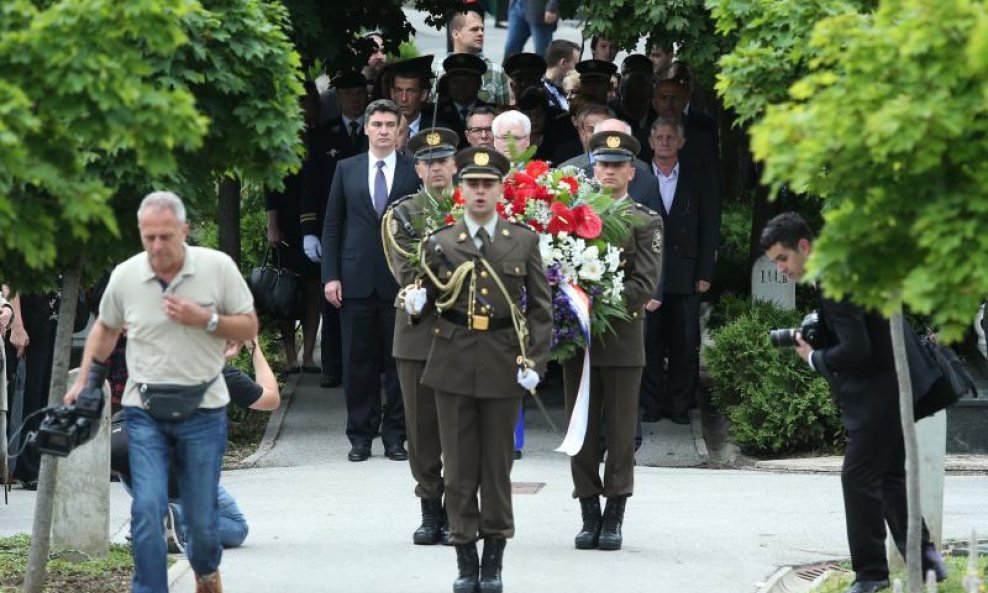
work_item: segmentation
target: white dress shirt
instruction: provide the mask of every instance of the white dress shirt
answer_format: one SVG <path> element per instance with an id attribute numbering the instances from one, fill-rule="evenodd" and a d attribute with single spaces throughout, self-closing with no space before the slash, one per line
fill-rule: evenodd
<path id="1" fill-rule="evenodd" d="M 671 212 L 676 191 L 678 184 L 678 177 L 680 169 L 680 165 L 678 161 L 669 176 L 666 176 L 657 165 L 652 161 L 653 171 L 659 182 L 662 201 L 667 214 Z"/>
<path id="2" fill-rule="evenodd" d="M 464 214 L 464 221 L 467 227 L 469 233 L 474 243 L 478 250 L 482 248 L 482 240 L 476 236 L 479 229 L 484 228 L 487 232 L 491 245 L 495 237 L 498 216 L 495 214 L 491 219 L 491 220 L 482 226 L 468 215 Z"/>
<path id="3" fill-rule="evenodd" d="M 378 159 L 370 150 L 368 153 L 368 181 L 369 192 L 372 208 L 374 205 L 374 197 L 375 181 L 377 173 L 377 161 L 382 160 L 386 163 L 383 169 L 389 195 L 392 188 L 396 164 L 396 152 L 392 151 L 389 155 L 382 159 Z"/>
<path id="4" fill-rule="evenodd" d="M 363 127 L 363 115 L 358 118 L 352 119 L 342 114 L 343 125 L 344 123 L 344 130 L 349 137 L 353 138 L 353 134 L 351 132 L 351 122 L 356 122 L 358 125 L 356 132 L 358 135 Z"/>
<path id="5" fill-rule="evenodd" d="M 420 112 L 416 119 L 408 123 L 408 137 L 410 138 L 418 132 L 420 128 L 422 120 L 422 113 Z"/>

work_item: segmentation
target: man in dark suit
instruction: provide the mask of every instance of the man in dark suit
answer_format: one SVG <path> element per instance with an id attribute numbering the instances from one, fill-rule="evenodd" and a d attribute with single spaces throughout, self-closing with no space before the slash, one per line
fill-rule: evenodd
<path id="1" fill-rule="evenodd" d="M 437 119 L 450 129 L 456 131 L 460 137 L 460 148 L 469 146 L 465 133 L 467 116 L 473 108 L 492 105 L 479 99 L 478 95 L 483 82 L 483 77 L 487 70 L 487 66 L 483 60 L 476 55 L 465 53 L 453 53 L 443 60 L 444 77 L 438 93 L 438 114 Z"/>
<path id="2" fill-rule="evenodd" d="M 842 483 L 848 538 L 855 581 L 845 593 L 868 593 L 889 587 L 885 541 L 887 523 L 897 547 L 904 557 L 907 532 L 907 500 L 905 486 L 905 456 L 898 404 L 898 384 L 891 343 L 889 321 L 877 313 L 863 309 L 847 299 L 839 302 L 821 295 L 820 312 L 827 334 L 826 345 L 813 348 L 797 336 L 796 352 L 826 378 L 839 399 L 847 443 L 842 472 Z M 774 218 L 765 226 L 759 245 L 781 272 L 798 281 L 804 277 L 806 262 L 812 252 L 813 233 L 800 215 L 788 212 Z M 940 374 L 920 353 L 920 346 L 914 333 L 906 326 L 905 331 L 907 354 L 914 392 L 917 396 L 927 393 Z M 938 581 L 946 578 L 946 567 L 931 541 L 924 522 L 922 529 L 922 565 L 924 574 L 933 569 Z"/>
<path id="3" fill-rule="evenodd" d="M 340 161 L 332 182 L 322 236 L 324 294 L 330 304 L 340 309 L 343 350 L 343 379 L 347 408 L 347 435 L 353 445 L 347 459 L 364 462 L 371 454 L 371 440 L 380 432 L 387 456 L 394 460 L 406 460 L 404 415 L 395 362 L 392 353 L 395 317 L 394 303 L 398 287 L 387 265 L 380 238 L 380 220 L 389 202 L 417 191 L 420 182 L 411 159 L 395 152 L 400 110 L 391 100 L 378 100 L 369 104 L 364 113 L 370 151 Z M 385 375 L 385 404 L 381 406 L 381 373 Z"/>
<path id="4" fill-rule="evenodd" d="M 332 79 L 341 112 L 340 116 L 310 131 L 307 135 L 307 156 L 301 172 L 301 191 L 299 219 L 304 251 L 309 260 L 317 264 L 322 261 L 321 235 L 329 192 L 338 162 L 367 150 L 367 138 L 363 127 L 364 111 L 368 102 L 367 80 L 358 72 L 342 72 Z M 319 299 L 321 303 L 322 321 L 321 354 L 322 368 L 321 387 L 335 387 L 340 385 L 342 377 L 342 353 L 339 309 L 331 306 L 323 299 Z"/>
<path id="5" fill-rule="evenodd" d="M 661 198 L 659 208 L 665 221 L 666 237 L 663 279 L 656 293 L 646 306 L 649 313 L 646 335 L 647 364 L 642 389 L 642 405 L 645 422 L 656 422 L 664 415 L 677 424 L 689 424 L 689 409 L 694 399 L 698 381 L 700 334 L 699 323 L 699 308 L 701 295 L 709 290 L 712 278 L 720 224 L 720 209 L 718 201 L 697 171 L 678 159 L 679 151 L 688 141 L 684 135 L 683 124 L 675 119 L 658 118 L 653 124 L 650 136 L 654 156 L 651 164 L 653 176 L 658 180 Z"/>

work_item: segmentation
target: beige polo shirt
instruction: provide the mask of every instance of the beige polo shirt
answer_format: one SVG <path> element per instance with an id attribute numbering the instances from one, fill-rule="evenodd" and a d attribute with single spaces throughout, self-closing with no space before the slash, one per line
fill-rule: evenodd
<path id="1" fill-rule="evenodd" d="M 162 383 L 193 385 L 207 381 L 219 375 L 224 364 L 224 339 L 207 333 L 204 328 L 184 325 L 167 319 L 162 309 L 163 295 L 167 292 L 192 300 L 212 311 L 225 315 L 245 314 L 254 310 L 252 295 L 233 260 L 227 254 L 211 249 L 185 245 L 184 265 L 168 287 L 164 289 L 151 267 L 146 252 L 141 252 L 115 267 L 101 302 L 99 319 L 110 328 L 127 327 L 126 360 L 129 375 L 122 401 L 123 406 L 141 406 L 138 383 Z M 200 407 L 207 408 L 223 408 L 229 401 L 229 393 L 221 376 L 209 388 Z"/>

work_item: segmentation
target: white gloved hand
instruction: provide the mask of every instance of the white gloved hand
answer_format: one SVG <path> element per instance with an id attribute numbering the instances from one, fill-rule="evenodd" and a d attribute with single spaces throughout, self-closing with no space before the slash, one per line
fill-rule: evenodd
<path id="1" fill-rule="evenodd" d="M 540 381 L 539 373 L 531 369 L 526 368 L 518 370 L 517 379 L 518 384 L 528 391 L 533 391 Z"/>
<path id="2" fill-rule="evenodd" d="M 427 292 L 425 288 L 410 288 L 405 291 L 404 306 L 407 313 L 412 316 L 418 316 L 422 311 L 427 301 Z"/>
<path id="3" fill-rule="evenodd" d="M 306 256 L 312 261 L 317 263 L 321 261 L 321 240 L 315 235 L 305 235 L 303 239 L 303 246 Z"/>

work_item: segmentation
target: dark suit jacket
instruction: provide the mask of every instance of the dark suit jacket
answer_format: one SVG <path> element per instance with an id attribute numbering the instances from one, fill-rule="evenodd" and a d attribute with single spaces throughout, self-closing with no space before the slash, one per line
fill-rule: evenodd
<path id="1" fill-rule="evenodd" d="M 438 102 L 437 115 L 436 113 L 437 126 L 445 127 L 454 131 L 460 136 L 460 142 L 459 146 L 461 149 L 469 146 L 465 133 L 465 123 L 452 100 L 447 97 L 443 97 Z M 432 106 L 430 105 L 427 111 L 423 111 L 423 118 L 429 117 L 429 124 L 419 128 L 420 130 L 431 126 Z M 493 107 L 493 104 L 487 103 L 478 99 L 470 108 L 474 108 L 484 106 Z M 422 123 L 425 124 L 425 118 Z"/>
<path id="2" fill-rule="evenodd" d="M 671 212 L 666 212 L 660 193 L 658 211 L 662 214 L 665 224 L 665 238 L 663 276 L 657 295 L 659 301 L 664 294 L 694 294 L 697 280 L 713 281 L 714 261 L 720 233 L 720 206 L 718 200 L 711 193 L 709 185 L 694 169 L 681 162 L 679 175 Z M 658 182 L 650 167 L 650 176 Z"/>
<path id="3" fill-rule="evenodd" d="M 814 350 L 812 357 L 813 365 L 827 380 L 840 402 L 843 426 L 849 431 L 889 422 L 898 430 L 898 385 L 892 350 L 889 321 L 877 313 L 868 312 L 846 299 L 839 302 L 823 297 L 820 304 L 823 321 L 829 335 L 829 346 Z M 940 374 L 931 361 L 922 354 L 918 338 L 907 324 L 904 329 L 907 356 L 915 400 L 927 393 Z"/>
<path id="4" fill-rule="evenodd" d="M 322 235 L 322 282 L 341 280 L 344 298 L 364 298 L 374 296 L 385 299 L 392 299 L 397 295 L 398 286 L 388 267 L 381 241 L 380 220 L 374 208 L 368 183 L 368 152 L 340 161 L 332 182 Z M 389 203 L 403 196 L 416 192 L 421 184 L 411 159 L 405 155 L 397 154 L 395 172 L 388 199 Z"/>
<path id="5" fill-rule="evenodd" d="M 709 189 L 719 202 L 723 190 L 722 186 L 719 150 L 719 133 L 716 121 L 710 116 L 691 108 L 683 120 L 686 141 L 679 154 L 679 161 L 693 168 L 700 177 L 709 183 Z M 647 141 L 652 126 L 657 115 L 651 110 L 646 128 L 642 132 L 643 136 L 639 138 L 643 147 L 639 157 L 646 162 L 652 162 L 653 152 Z"/>
<path id="6" fill-rule="evenodd" d="M 299 215 L 302 235 L 320 235 L 323 228 L 327 201 L 337 163 L 341 160 L 368 151 L 368 141 L 362 126 L 355 140 L 351 138 L 340 116 L 314 129 L 307 134 L 307 156 L 301 172 L 301 197 Z"/>

